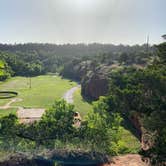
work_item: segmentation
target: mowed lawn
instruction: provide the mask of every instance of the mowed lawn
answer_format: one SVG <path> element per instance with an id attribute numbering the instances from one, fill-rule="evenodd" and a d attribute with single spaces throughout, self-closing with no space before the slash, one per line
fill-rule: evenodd
<path id="1" fill-rule="evenodd" d="M 61 99 L 66 91 L 73 87 L 77 85 L 76 83 L 66 79 L 62 79 L 60 76 L 44 75 L 44 76 L 31 77 L 31 88 L 29 88 L 30 80 L 29 78 L 23 77 L 14 77 L 5 82 L 1 82 L 0 85 L 0 90 L 9 90 L 18 92 L 18 94 L 17 98 L 19 98 L 23 99 L 23 101 L 11 104 L 14 106 L 32 107 L 34 108 L 38 107 L 39 108 L 46 108 L 46 109 L 52 106 L 52 105 L 56 99 Z M 11 100 L 9 99 L 2 99 L 1 98 L 0 103 L 1 106 Z"/>
<path id="2" fill-rule="evenodd" d="M 11 115 L 11 113 L 16 115 L 17 109 L 15 108 L 11 108 L 4 110 L 0 109 L 0 117 L 8 116 L 10 113 Z"/>
<path id="3" fill-rule="evenodd" d="M 31 88 L 29 87 L 30 83 L 30 79 L 25 77 L 14 77 L 4 82 L 0 82 L 0 91 L 5 90 L 18 92 L 18 94 L 17 98 L 21 98 L 22 100 L 21 102 L 17 102 L 10 105 L 12 106 L 21 106 L 27 108 L 46 108 L 46 109 L 50 108 L 53 104 L 55 100 L 62 99 L 64 94 L 73 87 L 78 85 L 78 84 L 67 79 L 64 79 L 59 76 L 45 75 L 42 76 L 32 77 L 31 80 Z M 82 117 L 87 114 L 88 111 L 92 109 L 92 104 L 89 103 L 85 101 L 81 95 L 81 89 L 80 89 L 75 92 L 74 93 L 73 98 L 75 107 L 75 111 L 81 112 L 80 113 Z M 16 108 L 13 112 L 12 110 L 14 109 L 11 108 L 7 110 L 0 110 L 0 116 L 4 114 L 5 115 L 6 115 L 11 112 L 16 113 Z M 9 102 L 12 99 L 0 99 L 0 106 L 2 106 Z"/>
<path id="4" fill-rule="evenodd" d="M 93 109 L 92 104 L 87 102 L 88 101 L 85 101 L 81 95 L 81 88 L 80 88 L 74 93 L 73 97 L 74 101 L 73 105 L 74 103 L 75 109 L 76 111 L 80 113 L 81 117 L 85 117 L 83 116 L 87 115 L 88 112 Z"/>

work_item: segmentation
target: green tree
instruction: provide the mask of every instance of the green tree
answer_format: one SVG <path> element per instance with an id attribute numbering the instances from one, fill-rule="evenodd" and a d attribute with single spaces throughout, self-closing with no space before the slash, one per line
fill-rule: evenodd
<path id="1" fill-rule="evenodd" d="M 111 112 L 113 113 L 108 112 L 108 106 L 106 102 L 104 101 L 108 100 L 104 97 L 101 97 L 99 101 L 95 102 L 94 103 L 94 110 L 88 113 L 86 120 L 82 125 L 80 130 L 83 138 L 88 141 L 91 142 L 92 149 L 95 150 L 113 155 L 116 155 L 124 152 L 127 148 L 122 140 L 122 130 L 121 126 L 122 118 L 119 113 Z"/>
<path id="2" fill-rule="evenodd" d="M 0 81 L 2 81 L 8 78 L 8 76 L 9 78 L 12 72 L 9 67 L 5 61 L 0 60 Z"/>

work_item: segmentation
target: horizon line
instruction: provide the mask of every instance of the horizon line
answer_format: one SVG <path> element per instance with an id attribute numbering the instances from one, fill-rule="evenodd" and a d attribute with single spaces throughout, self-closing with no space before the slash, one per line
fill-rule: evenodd
<path id="1" fill-rule="evenodd" d="M 122 43 L 116 44 L 104 42 L 87 42 L 89 43 L 83 42 L 73 42 L 75 43 L 69 42 L 60 43 L 56 42 L 58 43 L 48 42 L 10 42 L 12 43 L 8 42 L 0 42 L 0 45 L 10 45 L 14 46 L 19 45 L 34 44 L 39 44 L 44 45 L 48 44 L 49 45 L 55 45 L 59 46 L 64 45 L 88 45 L 86 46 L 95 44 L 106 45 L 112 45 L 117 46 L 121 45 L 126 46 L 134 46 L 138 45 L 140 46 L 147 45 L 147 44 L 145 41 L 144 43 L 126 44 Z M 162 43 L 163 42 L 159 42 L 155 43 L 149 43 L 150 47 L 151 46 Z"/>

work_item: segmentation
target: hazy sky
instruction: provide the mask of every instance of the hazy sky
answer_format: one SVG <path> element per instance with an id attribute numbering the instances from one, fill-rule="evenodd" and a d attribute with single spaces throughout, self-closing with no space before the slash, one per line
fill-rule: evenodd
<path id="1" fill-rule="evenodd" d="M 150 43 L 158 43 L 162 41 L 161 36 L 166 33 L 166 0 L 0 0 L 0 43 L 16 43 L 34 42 L 51 43 L 90 43 L 94 42 L 120 44 L 118 43 L 129 44 L 145 43 L 148 33 L 150 36 Z"/>

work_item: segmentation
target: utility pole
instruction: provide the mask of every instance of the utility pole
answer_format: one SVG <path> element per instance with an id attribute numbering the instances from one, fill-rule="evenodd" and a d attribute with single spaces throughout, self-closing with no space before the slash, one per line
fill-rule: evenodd
<path id="1" fill-rule="evenodd" d="M 31 90 L 31 77 L 29 77 L 29 87 Z"/>
<path id="2" fill-rule="evenodd" d="M 27 85 L 30 90 L 32 86 L 32 83 L 31 76 L 27 76 Z"/>
<path id="3" fill-rule="evenodd" d="M 147 55 L 149 52 L 149 35 L 148 33 L 147 40 Z"/>

